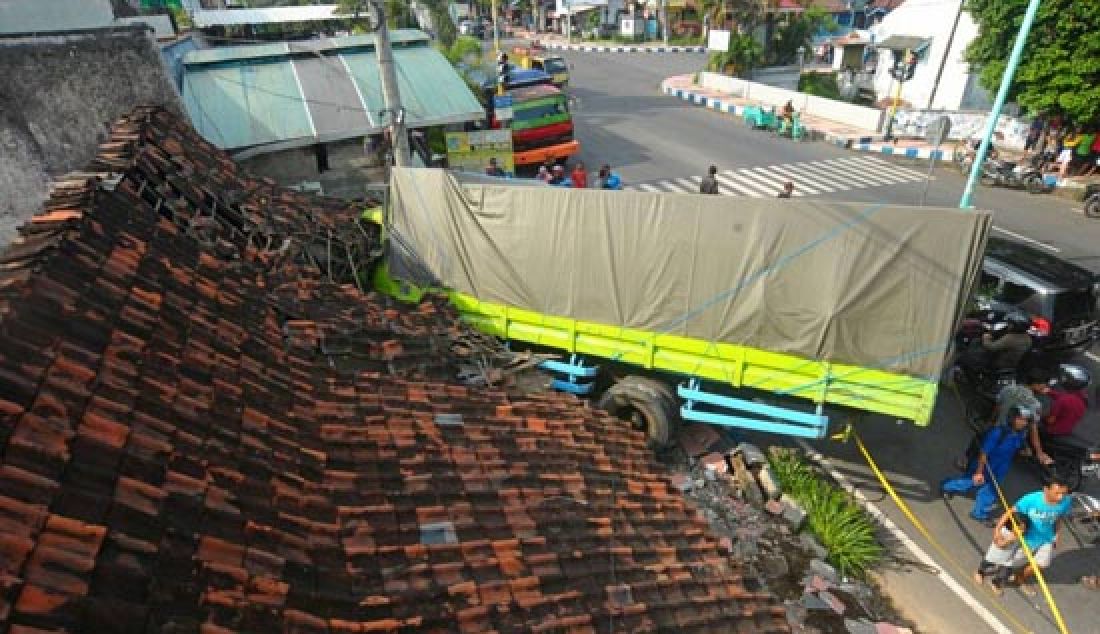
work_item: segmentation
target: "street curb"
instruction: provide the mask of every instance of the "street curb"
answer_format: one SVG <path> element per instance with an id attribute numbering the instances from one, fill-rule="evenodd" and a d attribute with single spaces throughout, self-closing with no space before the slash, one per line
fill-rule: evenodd
<path id="1" fill-rule="evenodd" d="M 673 46 L 667 47 L 661 46 L 657 47 L 647 46 L 599 46 L 546 43 L 539 43 L 543 49 L 552 50 L 582 52 L 613 53 L 699 53 L 706 52 L 706 46 Z"/>
<path id="2" fill-rule="evenodd" d="M 669 86 L 663 81 L 660 87 L 665 95 L 677 97 L 695 105 L 725 113 L 735 117 L 742 116 L 746 107 L 726 102 L 720 99 Z M 826 138 L 826 133 L 817 129 L 806 127 L 806 140 L 820 140 Z"/>

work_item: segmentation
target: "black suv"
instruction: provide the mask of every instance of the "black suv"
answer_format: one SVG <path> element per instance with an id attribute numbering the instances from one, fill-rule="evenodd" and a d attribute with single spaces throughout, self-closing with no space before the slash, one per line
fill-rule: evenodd
<path id="1" fill-rule="evenodd" d="M 989 237 L 981 273 L 968 316 L 983 318 L 992 313 L 1000 315 L 1014 308 L 1024 311 L 1033 319 L 1031 332 L 1038 352 L 1067 353 L 1087 350 L 1100 334 L 1100 277 L 1081 267 L 1025 244 L 999 238 Z"/>

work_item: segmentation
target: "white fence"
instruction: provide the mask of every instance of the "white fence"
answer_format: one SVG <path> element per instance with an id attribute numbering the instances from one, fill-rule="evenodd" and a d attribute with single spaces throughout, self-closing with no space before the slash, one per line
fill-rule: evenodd
<path id="1" fill-rule="evenodd" d="M 726 92 L 736 97 L 779 107 L 791 101 L 794 108 L 804 114 L 823 118 L 866 130 L 881 131 L 887 114 L 881 110 L 820 97 L 705 71 L 701 76 L 701 83 L 705 88 Z"/>

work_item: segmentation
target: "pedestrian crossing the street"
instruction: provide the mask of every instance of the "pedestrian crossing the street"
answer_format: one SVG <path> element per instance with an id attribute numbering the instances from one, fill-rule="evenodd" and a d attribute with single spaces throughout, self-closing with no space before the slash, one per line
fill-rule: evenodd
<path id="1" fill-rule="evenodd" d="M 775 197 L 787 181 L 794 183 L 793 197 L 819 196 L 844 191 L 921 181 L 927 176 L 922 172 L 870 156 L 856 156 L 841 158 L 735 169 L 717 172 L 716 178 L 720 194 L 753 197 Z M 677 193 L 698 193 L 702 176 L 672 178 L 625 185 L 626 190 Z"/>

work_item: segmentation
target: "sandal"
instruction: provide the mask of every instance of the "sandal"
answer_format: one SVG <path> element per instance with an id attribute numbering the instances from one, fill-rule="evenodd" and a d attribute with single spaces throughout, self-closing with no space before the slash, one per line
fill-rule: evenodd
<path id="1" fill-rule="evenodd" d="M 1094 576 L 1083 576 L 1080 581 L 1083 586 L 1092 590 L 1100 590 L 1100 577 Z"/>

